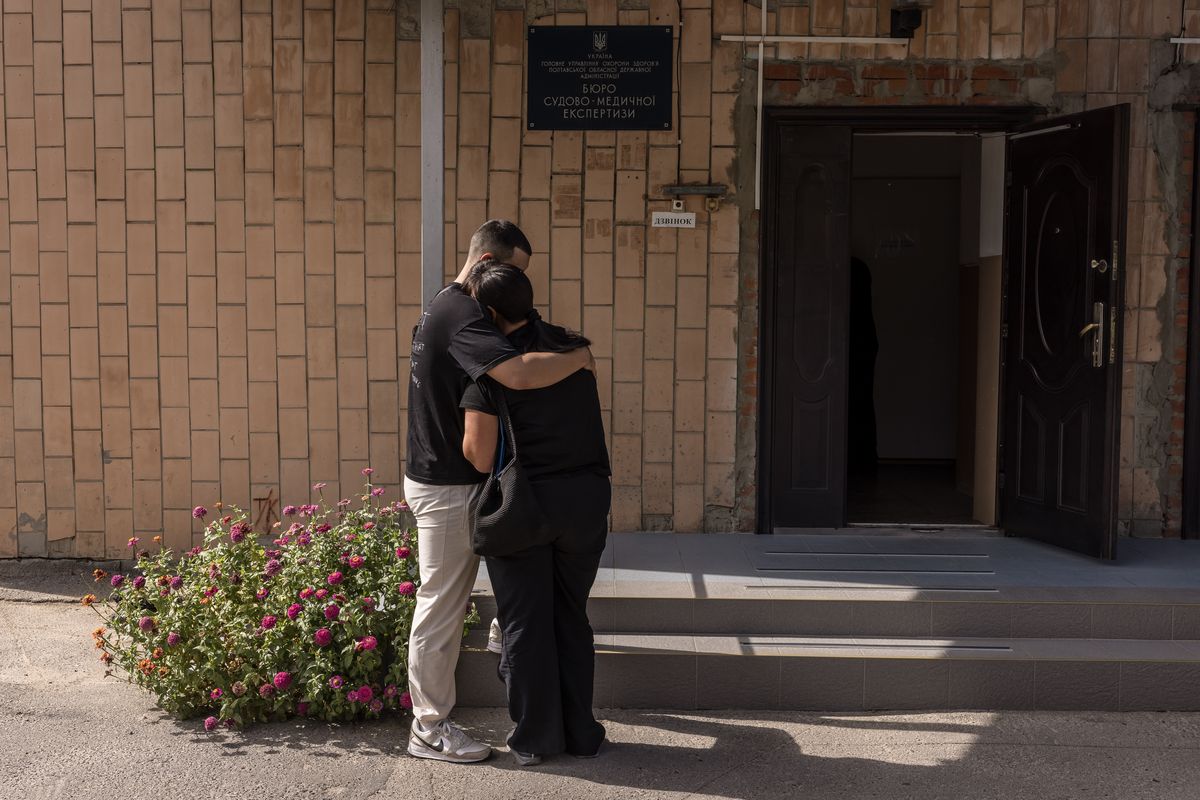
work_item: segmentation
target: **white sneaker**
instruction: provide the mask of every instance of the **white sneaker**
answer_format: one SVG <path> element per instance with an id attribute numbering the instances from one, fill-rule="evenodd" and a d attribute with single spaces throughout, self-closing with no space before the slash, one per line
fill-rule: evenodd
<path id="1" fill-rule="evenodd" d="M 487 651 L 497 654 L 501 654 L 502 650 L 503 638 L 502 631 L 498 619 L 493 618 L 490 624 L 488 638 Z"/>
<path id="2" fill-rule="evenodd" d="M 459 763 L 470 763 L 486 760 L 492 753 L 491 747 L 474 739 L 449 720 L 441 720 L 429 728 L 425 728 L 419 720 L 413 719 L 407 752 L 412 756 Z"/>

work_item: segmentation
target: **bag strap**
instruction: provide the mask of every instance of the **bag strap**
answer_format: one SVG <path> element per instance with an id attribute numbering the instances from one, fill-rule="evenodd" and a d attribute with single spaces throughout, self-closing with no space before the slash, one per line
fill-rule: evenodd
<path id="1" fill-rule="evenodd" d="M 516 439 L 509 410 L 502 386 L 494 382 L 489 388 L 493 397 L 500 423 L 499 430 L 499 440 L 498 453 L 494 468 L 494 474 L 498 475 L 504 463 L 506 441 L 511 447 L 513 460 L 518 457 Z"/>

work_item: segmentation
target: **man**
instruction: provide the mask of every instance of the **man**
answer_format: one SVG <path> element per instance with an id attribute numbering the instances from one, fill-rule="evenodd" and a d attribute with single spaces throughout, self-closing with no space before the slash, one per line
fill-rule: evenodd
<path id="1" fill-rule="evenodd" d="M 455 702 L 455 671 L 461 642 L 463 618 L 480 560 L 472 551 L 467 502 L 477 485 L 485 479 L 462 455 L 463 416 L 458 404 L 469 382 L 486 375 L 514 390 L 551 386 L 594 362 L 587 348 L 567 353 L 519 353 L 493 324 L 462 286 L 472 266 L 485 259 L 496 259 L 526 270 L 533 250 L 519 227 L 505 220 L 488 220 L 472 236 L 467 261 L 455 282 L 448 285 L 430 302 L 413 333 L 404 493 L 417 521 L 419 567 L 422 581 L 417 597 L 409 648 L 409 685 L 414 715 L 408 749 L 412 756 L 457 762 L 482 761 L 491 755 L 491 747 L 472 738 L 448 719 Z"/>

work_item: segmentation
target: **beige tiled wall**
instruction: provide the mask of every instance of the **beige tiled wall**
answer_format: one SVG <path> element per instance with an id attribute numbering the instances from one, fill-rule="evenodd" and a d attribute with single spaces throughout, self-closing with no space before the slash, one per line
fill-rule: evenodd
<path id="1" fill-rule="evenodd" d="M 300 502 L 318 480 L 335 496 L 353 491 L 367 463 L 394 494 L 401 476 L 409 338 L 420 303 L 420 64 L 414 0 L 3 0 L 0 37 L 0 555 L 119 555 L 128 536 L 162 533 L 172 547 L 189 547 L 198 529 L 189 509 L 221 499 L 261 510 L 260 497 Z M 531 274 L 546 317 L 581 329 L 594 340 L 614 466 L 613 527 L 693 530 L 749 524 L 753 513 L 758 245 L 753 215 L 728 199 L 712 214 L 695 197 L 696 230 L 654 230 L 648 214 L 668 206 L 661 186 L 677 182 L 724 182 L 751 199 L 754 64 L 720 34 L 758 31 L 758 7 L 738 0 L 461 0 L 446 11 L 446 275 L 461 265 L 470 231 L 487 216 L 509 216 L 525 227 L 538 251 Z M 1185 181 L 1163 149 L 1163 109 L 1147 102 L 1165 52 L 1157 40 L 1197 22 L 1196 0 L 935 0 L 911 47 L 781 45 L 768 56 L 848 67 L 852 72 L 800 87 L 824 103 L 995 102 L 1017 95 L 1060 111 L 1126 101 L 1134 108 L 1122 518 L 1169 527 L 1179 454 L 1168 447 L 1163 405 L 1145 393 L 1179 349 L 1166 298 L 1184 267 L 1177 201 Z M 523 45 L 526 24 L 681 23 L 673 132 L 529 132 L 522 126 Z M 813 0 L 770 4 L 770 32 L 869 35 L 886 30 L 890 0 Z M 966 65 L 976 80 L 911 77 L 862 72 L 882 60 Z M 1027 70 L 1019 81 L 982 76 L 989 61 Z"/>

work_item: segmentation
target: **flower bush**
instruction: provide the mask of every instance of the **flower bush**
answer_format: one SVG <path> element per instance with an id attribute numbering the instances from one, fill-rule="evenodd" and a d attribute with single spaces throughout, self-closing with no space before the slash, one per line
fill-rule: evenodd
<path id="1" fill-rule="evenodd" d="M 104 602 L 89 593 L 81 601 L 99 614 L 103 624 L 92 633 L 102 661 L 153 693 L 162 709 L 183 718 L 205 716 L 205 730 L 304 715 L 334 722 L 376 717 L 388 711 L 411 708 L 407 687 L 407 648 L 419 580 L 415 535 L 407 505 L 382 501 L 383 488 L 370 485 L 370 469 L 360 506 L 351 510 L 349 501 L 283 507 L 284 521 L 276 524 L 276 539 L 264 546 L 242 509 L 217 504 L 200 544 L 178 557 L 155 536 L 156 552 L 140 549 L 137 537 L 128 541 L 136 556 L 134 574 L 93 573 L 113 588 Z M 472 607 L 464 619 L 464 631 L 479 620 Z M 198 506 L 192 516 L 204 520 L 210 512 Z"/>

